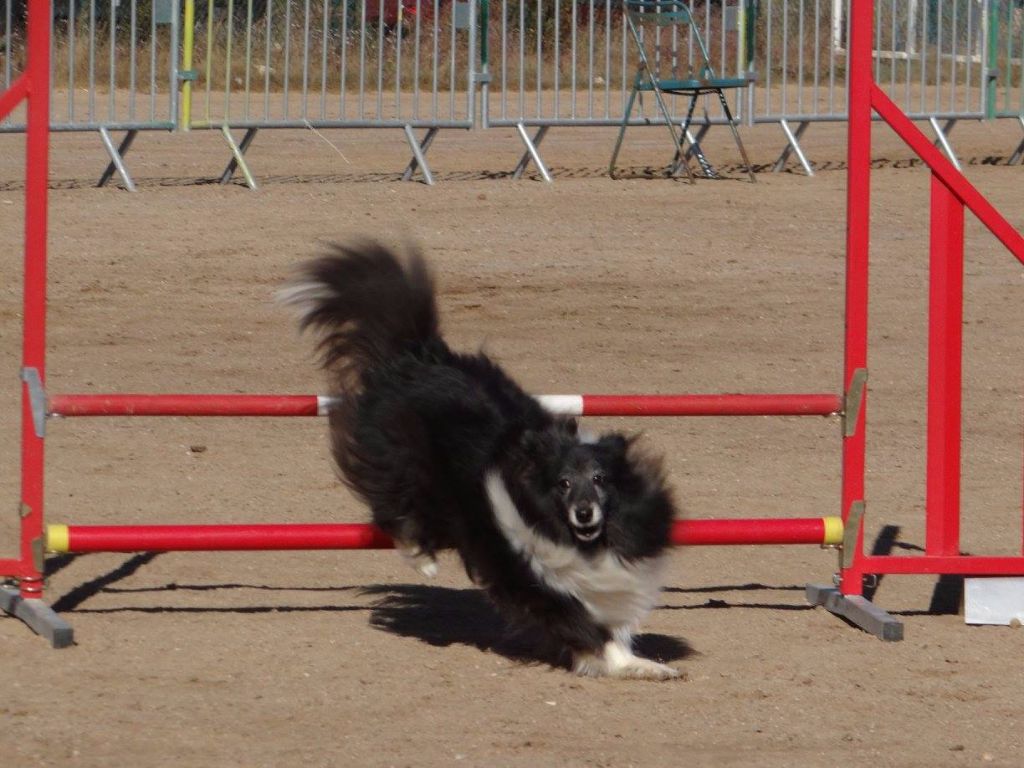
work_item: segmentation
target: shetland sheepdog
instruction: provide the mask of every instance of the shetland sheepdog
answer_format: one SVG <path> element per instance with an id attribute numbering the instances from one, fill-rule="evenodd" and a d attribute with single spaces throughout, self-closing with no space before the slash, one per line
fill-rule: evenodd
<path id="1" fill-rule="evenodd" d="M 426 577 L 437 574 L 436 552 L 456 549 L 471 580 L 482 588 L 510 625 L 530 625 L 571 654 L 571 668 L 580 675 L 656 679 L 678 678 L 679 670 L 634 654 L 631 638 L 656 601 L 675 508 L 659 462 L 642 451 L 635 438 L 614 432 L 590 438 L 581 434 L 574 419 L 551 414 L 485 355 L 453 352 L 441 336 L 433 278 L 422 256 L 414 250 L 401 256 L 379 244 L 369 241 L 331 247 L 323 256 L 302 265 L 279 297 L 297 311 L 300 328 L 315 332 L 320 360 L 337 403 L 329 413 L 330 448 L 344 482 L 371 508 L 373 522 L 392 537 L 401 553 Z"/>

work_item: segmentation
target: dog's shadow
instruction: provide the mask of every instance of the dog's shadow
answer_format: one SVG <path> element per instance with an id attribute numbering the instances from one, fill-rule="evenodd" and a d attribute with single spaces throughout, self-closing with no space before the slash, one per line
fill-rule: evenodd
<path id="1" fill-rule="evenodd" d="M 555 646 L 539 631 L 529 628 L 513 627 L 506 623 L 480 590 L 448 588 L 428 585 L 399 584 L 371 586 L 365 589 L 364 594 L 379 598 L 371 609 L 370 624 L 377 629 L 403 637 L 414 638 L 436 647 L 459 645 L 470 646 L 482 651 L 495 653 L 520 664 L 539 665 L 568 669 L 571 661 L 564 649 Z M 663 662 L 671 662 L 689 657 L 695 652 L 684 640 L 663 635 L 647 633 L 634 638 L 636 653 Z"/>

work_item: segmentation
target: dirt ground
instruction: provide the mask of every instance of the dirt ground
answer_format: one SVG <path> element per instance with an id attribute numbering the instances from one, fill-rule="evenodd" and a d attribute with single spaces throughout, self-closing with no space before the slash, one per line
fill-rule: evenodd
<path id="1" fill-rule="evenodd" d="M 47 596 L 75 628 L 77 645 L 55 652 L 15 620 L 1 616 L 0 763 L 4 766 L 716 766 L 1020 766 L 1024 757 L 1024 631 L 972 626 L 932 602 L 934 578 L 892 577 L 881 582 L 875 599 L 907 624 L 905 641 L 885 644 L 804 601 L 804 584 L 831 580 L 837 555 L 814 547 L 692 548 L 673 555 L 662 602 L 646 624 L 641 649 L 685 670 L 686 680 L 660 684 L 582 679 L 531 656 L 530 646 L 514 642 L 451 558 L 428 584 L 391 552 L 91 555 L 52 560 Z M 623 152 L 630 178 L 613 182 L 602 173 L 614 136 L 607 130 L 553 130 L 542 147 L 556 183 L 507 178 L 521 151 L 514 132 L 442 133 L 429 154 L 437 186 L 398 181 L 409 155 L 401 132 L 264 133 L 248 155 L 261 189 L 212 184 L 228 155 L 219 134 L 141 135 L 128 158 L 139 192 L 92 188 L 106 161 L 98 137 L 61 135 L 52 140 L 49 392 L 318 392 L 310 346 L 271 297 L 292 266 L 327 240 L 367 234 L 422 243 L 438 271 L 445 328 L 455 347 L 485 348 L 535 393 L 836 392 L 841 379 L 845 177 L 842 126 L 814 126 L 804 144 L 820 173 L 761 173 L 753 186 L 736 173 L 726 135 L 710 136 L 707 149 L 732 178 L 690 185 L 651 174 L 668 156 L 659 130 L 634 129 Z M 365 513 L 333 479 L 320 419 L 182 419 L 67 419 L 48 426 L 47 518 L 50 522 L 119 523 L 357 521 Z M 875 154 L 867 540 L 896 525 L 904 547 L 922 546 L 928 174 L 879 126 Z M 1021 544 L 1024 268 L 968 216 L 964 471 L 964 549 L 1012 554 Z M 683 513 L 692 518 L 838 515 L 840 421 L 815 417 L 594 422 L 639 431 L 664 455 Z M 3 515 L 0 555 L 15 550 L 22 136 L 0 136 L 0 348 L 7 385 L 0 396 Z M 1014 124 L 964 124 L 952 135 L 970 178 L 1018 228 L 1023 228 L 1022 168 L 984 163 L 1010 154 L 1021 137 Z M 753 159 L 764 171 L 781 149 L 782 132 L 764 125 L 745 132 Z"/>

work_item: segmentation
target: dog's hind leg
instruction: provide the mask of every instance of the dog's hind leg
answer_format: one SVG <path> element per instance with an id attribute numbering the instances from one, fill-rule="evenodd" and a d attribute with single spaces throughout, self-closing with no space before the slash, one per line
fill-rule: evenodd
<path id="1" fill-rule="evenodd" d="M 404 515 L 399 518 L 392 518 L 388 527 L 399 553 L 418 573 L 427 578 L 434 578 L 440 572 L 433 550 L 428 542 L 423 537 L 420 526 L 413 515 Z M 376 520 L 387 520 L 386 516 L 374 514 Z"/>
<path id="2" fill-rule="evenodd" d="M 432 554 L 426 552 L 417 544 L 396 541 L 396 547 L 404 559 L 418 572 L 423 576 L 427 578 L 433 578 L 437 576 L 439 569 L 436 559 Z"/>

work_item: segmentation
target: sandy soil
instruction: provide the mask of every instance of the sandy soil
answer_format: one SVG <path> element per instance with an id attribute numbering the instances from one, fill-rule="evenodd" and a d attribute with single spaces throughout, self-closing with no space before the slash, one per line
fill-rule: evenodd
<path id="1" fill-rule="evenodd" d="M 803 584 L 830 580 L 836 553 L 815 548 L 690 548 L 673 556 L 663 601 L 645 626 L 643 649 L 685 669 L 686 680 L 663 684 L 579 679 L 532 656 L 530 645 L 514 642 L 450 559 L 436 582 L 424 583 L 390 552 L 96 555 L 52 560 L 47 596 L 76 629 L 77 646 L 57 653 L 14 620 L 0 616 L 0 645 L 6 658 L 0 706 L 0 762 L 5 766 L 708 766 L 1020 766 L 1024 632 L 974 627 L 932 605 L 933 578 L 888 578 L 875 599 L 906 622 L 906 641 L 886 645 L 803 601 Z M 608 131 L 552 131 L 543 148 L 557 182 L 507 179 L 521 151 L 513 132 L 441 134 L 429 155 L 438 186 L 397 181 L 409 155 L 400 132 L 263 133 L 249 153 L 261 190 L 210 184 L 228 157 L 219 135 L 142 135 L 128 158 L 139 192 L 91 188 L 106 159 L 96 136 L 55 136 L 52 173 L 49 391 L 316 392 L 320 385 L 309 348 L 270 297 L 291 266 L 325 240 L 361 234 L 422 242 L 438 270 L 445 327 L 456 347 L 485 347 L 535 392 L 834 392 L 841 374 L 845 174 L 840 127 L 813 127 L 804 145 L 823 170 L 816 176 L 760 173 L 754 186 L 734 174 L 726 136 L 710 137 L 708 150 L 735 178 L 689 184 L 653 177 L 667 147 L 660 130 L 631 131 L 623 159 L 632 177 L 615 183 L 601 174 L 614 136 Z M 47 517 L 51 522 L 130 523 L 362 520 L 365 512 L 337 485 L 328 462 L 320 420 L 85 419 L 51 423 L 48 439 Z M 922 546 L 928 175 L 879 127 L 874 188 L 868 540 L 896 525 L 906 546 Z M 973 218 L 968 222 L 964 547 L 975 552 L 1014 552 L 1020 544 L 1024 271 Z M 839 420 L 749 418 L 630 421 L 665 456 L 682 509 L 691 517 L 820 515 L 839 513 Z M 0 292 L 0 346 L 7 386 L 0 395 L 3 519 L 0 553 L 15 548 L 17 370 L 22 138 L 0 135 L 0 265 L 8 278 Z M 968 125 L 953 134 L 970 178 L 1022 229 L 1021 168 L 983 164 L 1009 154 L 1020 138 L 1013 125 Z M 755 163 L 769 166 L 782 144 L 777 128 L 761 127 L 746 133 Z"/>

